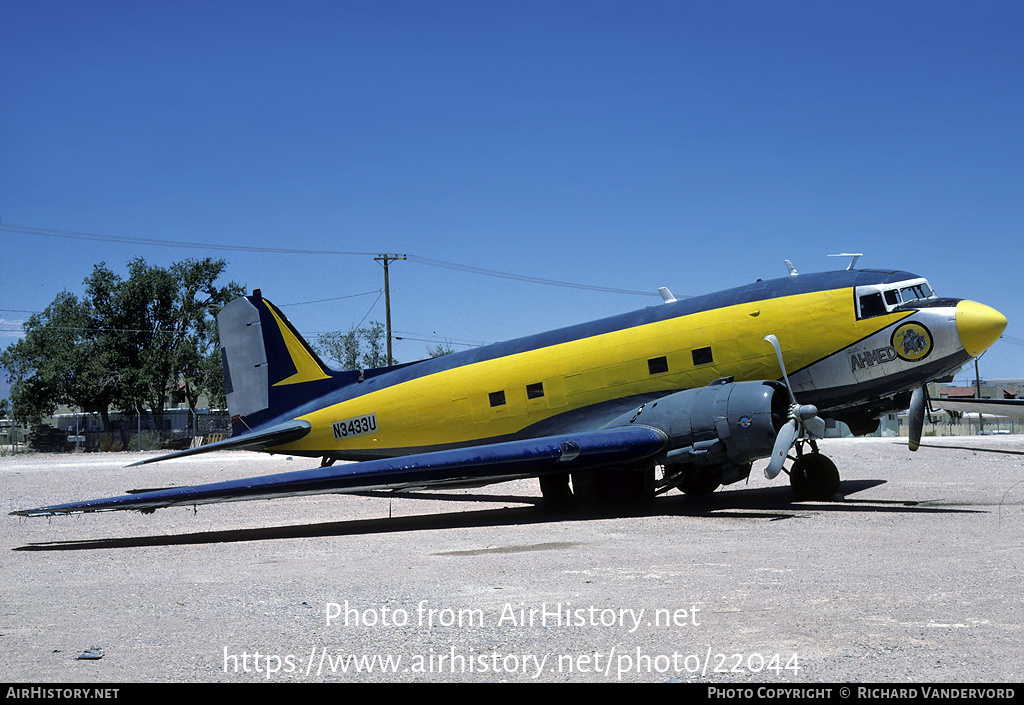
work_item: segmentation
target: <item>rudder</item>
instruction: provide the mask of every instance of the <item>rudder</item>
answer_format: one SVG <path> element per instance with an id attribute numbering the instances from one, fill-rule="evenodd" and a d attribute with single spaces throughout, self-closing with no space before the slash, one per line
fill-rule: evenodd
<path id="1" fill-rule="evenodd" d="M 276 306 L 263 298 L 257 289 L 252 296 L 239 298 L 226 305 L 217 316 L 229 412 L 234 419 L 295 406 L 340 382 Z"/>

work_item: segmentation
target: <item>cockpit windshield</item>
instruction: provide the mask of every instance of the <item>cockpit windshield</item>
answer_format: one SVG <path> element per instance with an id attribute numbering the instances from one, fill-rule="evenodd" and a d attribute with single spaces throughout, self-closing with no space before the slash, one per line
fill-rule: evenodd
<path id="1" fill-rule="evenodd" d="M 922 300 L 938 298 L 925 279 L 919 279 L 889 284 L 858 287 L 856 294 L 858 310 L 858 317 L 863 319 L 886 314 L 903 305 Z"/>
<path id="2" fill-rule="evenodd" d="M 918 284 L 900 289 L 901 298 L 904 303 L 935 297 L 927 282 L 920 282 Z"/>

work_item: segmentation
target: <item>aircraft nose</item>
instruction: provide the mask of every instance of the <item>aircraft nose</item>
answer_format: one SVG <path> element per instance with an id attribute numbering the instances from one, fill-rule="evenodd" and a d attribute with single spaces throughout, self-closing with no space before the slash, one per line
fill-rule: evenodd
<path id="1" fill-rule="evenodd" d="M 977 357 L 986 350 L 1001 336 L 1007 325 L 1007 320 L 1004 315 L 989 306 L 968 300 L 962 300 L 957 304 L 955 313 L 956 325 L 962 344 L 967 353 L 973 357 Z"/>

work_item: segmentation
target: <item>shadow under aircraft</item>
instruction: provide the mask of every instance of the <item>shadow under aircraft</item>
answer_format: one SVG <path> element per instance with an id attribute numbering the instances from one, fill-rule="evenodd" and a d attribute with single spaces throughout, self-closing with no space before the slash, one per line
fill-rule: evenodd
<path id="1" fill-rule="evenodd" d="M 307 538 L 315 538 L 482 527 L 517 526 L 574 520 L 604 519 L 605 514 L 596 513 L 589 517 L 576 512 L 565 514 L 538 511 L 532 506 L 505 507 L 495 509 L 464 510 L 405 516 L 302 524 L 285 526 L 211 531 L 172 535 L 82 539 L 34 543 L 13 549 L 17 551 L 70 551 L 184 545 L 198 545 Z M 751 488 L 699 497 L 676 495 L 652 505 L 635 507 L 623 516 L 695 517 L 723 519 L 776 521 L 795 518 L 809 511 L 821 512 L 904 514 L 908 515 L 980 513 L 984 510 L 953 506 L 933 506 L 926 502 L 893 500 L 853 499 L 851 495 L 885 484 L 885 480 L 847 480 L 840 483 L 841 501 L 798 501 L 786 488 L 774 487 Z M 459 494 L 449 497 L 453 501 L 468 501 L 534 504 L 539 498 L 526 496 L 468 495 Z M 563 549 L 578 545 L 572 542 L 546 542 L 521 546 L 505 546 L 483 551 L 508 553 Z M 400 493 L 403 498 L 442 500 L 436 493 Z"/>

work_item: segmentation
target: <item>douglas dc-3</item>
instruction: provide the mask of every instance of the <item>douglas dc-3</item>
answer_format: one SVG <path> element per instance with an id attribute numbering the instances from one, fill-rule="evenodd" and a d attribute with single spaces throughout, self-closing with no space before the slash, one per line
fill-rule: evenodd
<path id="1" fill-rule="evenodd" d="M 952 373 L 993 345 L 1008 323 L 998 311 L 974 301 L 938 297 L 924 278 L 905 271 L 848 270 L 784 277 L 678 301 L 663 289 L 664 305 L 400 366 L 341 372 L 327 367 L 276 307 L 257 292 L 225 305 L 218 318 L 233 437 L 145 462 L 225 449 L 244 449 L 323 459 L 317 468 L 232 481 L 164 489 L 16 511 L 16 515 L 33 516 L 121 510 L 152 511 L 162 507 L 325 493 L 467 487 L 530 477 L 539 477 L 545 504 L 564 509 L 574 503 L 599 507 L 646 499 L 674 487 L 691 494 L 705 494 L 748 477 L 753 461 L 768 458 L 765 477 L 776 478 L 790 458 L 789 480 L 799 499 L 831 499 L 839 489 L 839 471 L 817 448 L 828 418 L 844 422 L 858 436 L 876 430 L 880 415 L 910 408 L 910 450 L 919 444 L 926 401 L 925 383 Z"/>

